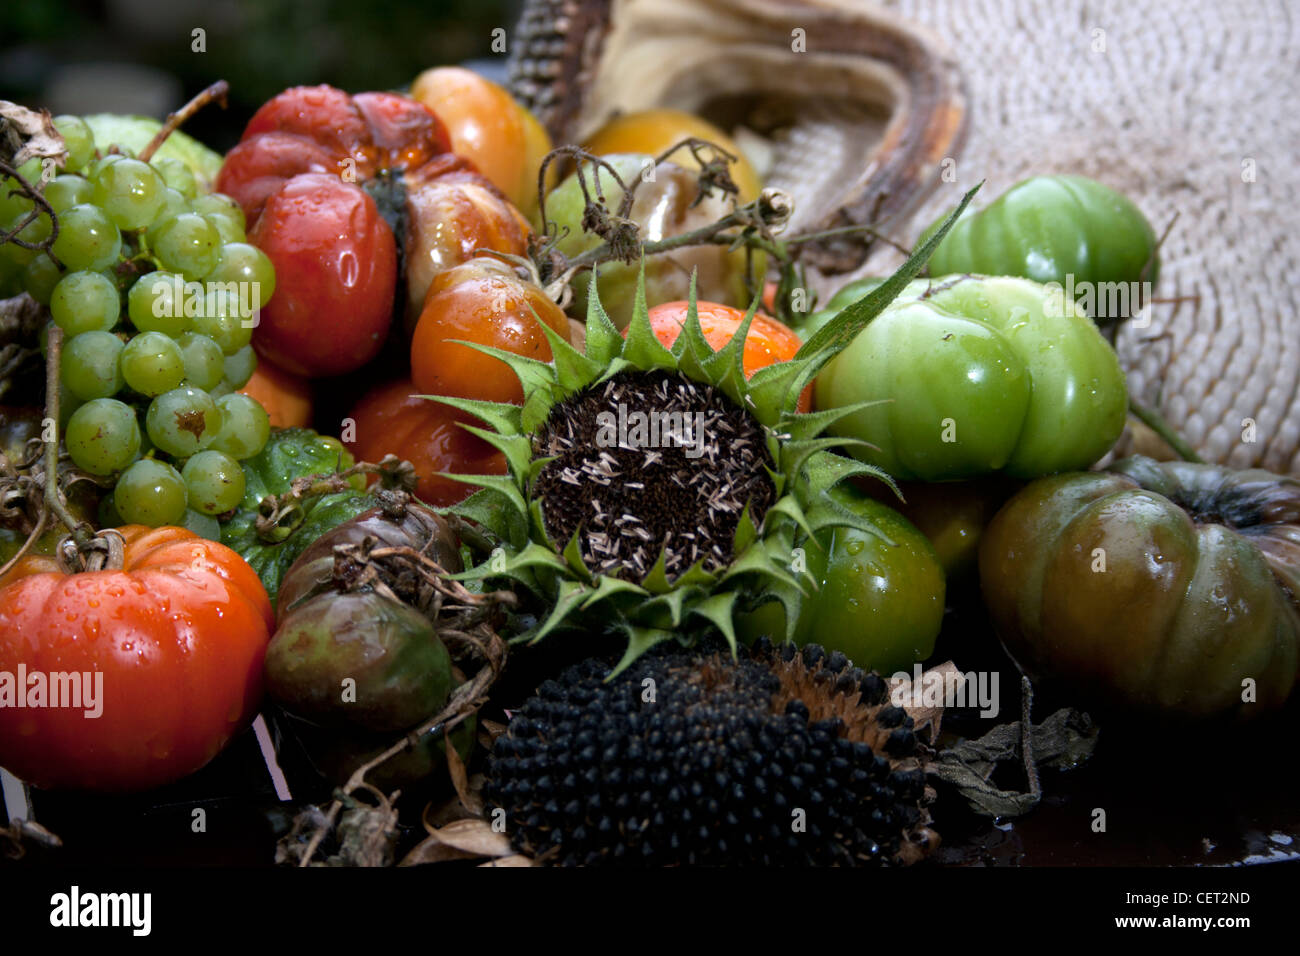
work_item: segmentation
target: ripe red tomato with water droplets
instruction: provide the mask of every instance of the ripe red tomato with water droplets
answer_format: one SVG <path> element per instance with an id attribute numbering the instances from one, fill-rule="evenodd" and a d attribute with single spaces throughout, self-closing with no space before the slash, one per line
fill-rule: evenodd
<path id="1" fill-rule="evenodd" d="M 284 185 L 269 200 L 248 237 L 275 262 L 278 289 L 293 288 L 293 295 L 274 295 L 263 310 L 253 340 L 258 352 L 286 370 L 302 375 L 334 375 L 349 372 L 375 357 L 381 349 L 391 321 L 397 274 L 397 257 L 393 234 L 381 217 L 374 201 L 363 191 L 327 174 L 300 174 Z"/>
<path id="2" fill-rule="evenodd" d="M 420 397 L 419 389 L 408 379 L 379 386 L 366 395 L 350 413 L 356 430 L 352 441 L 344 442 L 357 460 L 377 462 L 390 453 L 413 463 L 418 477 L 416 496 L 430 505 L 445 507 L 463 500 L 475 491 L 472 485 L 439 476 L 440 472 L 467 474 L 506 474 L 505 455 L 487 442 L 465 430 L 462 424 L 486 427 L 478 419 L 444 404 Z"/>

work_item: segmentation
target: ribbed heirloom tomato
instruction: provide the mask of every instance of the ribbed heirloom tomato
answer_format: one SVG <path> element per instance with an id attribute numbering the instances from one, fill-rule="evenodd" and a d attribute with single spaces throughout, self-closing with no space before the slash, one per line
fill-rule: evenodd
<path id="1" fill-rule="evenodd" d="M 522 255 L 528 230 L 527 221 L 469 161 L 453 154 L 447 130 L 433 112 L 413 99 L 389 93 L 348 94 L 328 86 L 291 88 L 264 104 L 252 118 L 240 143 L 229 153 L 218 178 L 219 188 L 239 201 L 249 223 L 249 239 L 265 251 L 276 268 L 277 292 L 262 313 L 253 340 L 257 350 L 290 371 L 305 375 L 338 375 L 358 368 L 376 355 L 388 331 L 395 301 L 416 312 L 435 272 L 468 258 L 481 246 Z M 399 274 L 398 249 L 405 271 Z"/>
<path id="2" fill-rule="evenodd" d="M 398 381 L 381 386 L 367 394 L 350 414 L 356 435 L 346 444 L 357 460 L 376 462 L 389 452 L 411 462 L 420 478 L 415 495 L 428 504 L 441 507 L 459 502 L 473 492 L 473 486 L 438 476 L 444 472 L 467 474 L 504 474 L 507 468 L 504 455 L 487 442 L 465 430 L 461 424 L 483 426 L 476 419 L 449 406 L 421 397 L 417 388 L 409 381 Z"/>
<path id="3" fill-rule="evenodd" d="M 796 333 L 780 322 L 758 312 L 752 320 L 744 345 L 742 356 L 743 370 L 747 378 L 760 369 L 776 363 L 791 360 L 803 344 Z M 721 349 L 733 338 L 743 322 L 745 311 L 712 302 L 697 301 L 697 310 L 702 331 L 709 345 L 716 351 Z M 649 319 L 656 336 L 665 347 L 671 348 L 686 323 L 689 306 L 688 301 L 674 301 L 657 305 L 649 310 Z M 800 396 L 797 410 L 808 413 L 812 403 L 812 387 L 808 386 Z"/>
<path id="4" fill-rule="evenodd" d="M 65 575 L 50 558 L 25 558 L 0 584 L 0 765 L 39 787 L 119 791 L 146 789 L 176 780 L 208 763 L 253 716 L 262 693 L 262 663 L 273 621 L 271 605 L 255 571 L 230 549 L 176 527 L 127 526 L 117 529 L 125 542 L 123 567 Z M 79 675 L 82 706 L 52 706 L 69 700 L 52 698 L 61 682 L 68 689 L 71 674 Z M 39 683 L 46 685 L 42 697 L 34 697 Z M 25 687 L 18 685 L 18 674 L 26 674 Z"/>

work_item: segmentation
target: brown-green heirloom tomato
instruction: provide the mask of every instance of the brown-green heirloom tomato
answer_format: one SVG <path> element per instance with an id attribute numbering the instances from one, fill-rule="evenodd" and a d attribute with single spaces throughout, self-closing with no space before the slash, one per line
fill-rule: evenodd
<path id="1" fill-rule="evenodd" d="M 1177 718 L 1250 718 L 1280 708 L 1296 683 L 1300 619 L 1300 482 L 1259 470 L 1236 471 L 1222 466 L 1166 463 L 1133 456 L 1102 472 L 1065 474 L 1033 482 L 1011 499 L 988 526 L 980 547 L 980 583 L 991 616 L 1007 650 L 1030 676 L 1052 679 L 1076 691 L 1080 706 L 1118 708 Z"/>
<path id="2" fill-rule="evenodd" d="M 817 587 L 802 601 L 792 640 L 799 646 L 812 642 L 844 653 L 855 665 L 887 674 L 907 670 L 930 655 L 941 626 L 945 603 L 945 576 L 934 549 L 924 535 L 902 515 L 850 485 L 839 485 L 830 493 L 839 504 L 873 521 L 882 534 L 878 535 L 847 527 L 828 529 L 801 545 L 801 560 Z M 738 619 L 737 634 L 748 641 L 765 635 L 778 642 L 786 638 L 785 610 L 779 602 L 768 602 Z"/>

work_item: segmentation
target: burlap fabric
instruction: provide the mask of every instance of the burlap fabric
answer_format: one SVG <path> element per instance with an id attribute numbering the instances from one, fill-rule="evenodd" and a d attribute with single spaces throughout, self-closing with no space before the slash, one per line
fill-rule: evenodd
<path id="1" fill-rule="evenodd" d="M 926 224 L 975 182 L 985 178 L 984 203 L 1023 177 L 1039 173 L 1073 172 L 1097 178 L 1131 195 L 1159 231 L 1179 214 L 1164 247 L 1157 298 L 1189 298 L 1152 306 L 1149 328 L 1126 327 L 1118 337 L 1118 350 L 1133 392 L 1162 412 L 1207 459 L 1300 474 L 1300 323 L 1295 273 L 1300 260 L 1296 221 L 1300 213 L 1300 5 L 1284 0 L 1211 0 L 1126 2 L 974 0 L 898 0 L 885 6 L 928 27 L 950 46 L 964 73 L 971 109 L 966 144 L 957 161 L 955 183 L 941 185 L 915 219 Z"/>

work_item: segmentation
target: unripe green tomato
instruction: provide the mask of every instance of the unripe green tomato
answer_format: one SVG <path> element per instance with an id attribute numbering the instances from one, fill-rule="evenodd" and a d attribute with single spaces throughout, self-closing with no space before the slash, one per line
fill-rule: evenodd
<path id="1" fill-rule="evenodd" d="M 1119 437 L 1126 419 L 1127 391 L 1117 357 L 1090 320 L 1072 302 L 1029 280 L 1006 277 L 965 276 L 942 282 L 914 283 L 862 331 L 846 349 L 830 361 L 817 380 L 815 406 L 824 410 L 864 402 L 876 403 L 838 420 L 829 431 L 875 445 L 849 449 L 861 460 L 881 467 L 896 479 L 932 481 L 969 478 L 999 471 L 1022 478 L 1084 468 L 1105 454 Z"/>
<path id="2" fill-rule="evenodd" d="M 887 674 L 909 669 L 930 655 L 942 623 L 945 601 L 945 575 L 934 550 L 924 535 L 900 514 L 850 485 L 840 485 L 830 493 L 838 503 L 876 523 L 881 536 L 846 527 L 823 530 L 814 541 L 803 542 L 803 560 L 817 588 L 802 600 L 792 639 L 799 647 L 814 641 L 830 651 L 841 650 L 855 665 Z M 773 600 L 737 618 L 737 635 L 748 642 L 765 635 L 777 643 L 787 638 L 786 617 L 783 605 Z"/>
<path id="3" fill-rule="evenodd" d="M 715 193 L 692 206 L 698 194 L 697 175 L 668 160 L 651 167 L 652 157 L 638 154 L 614 154 L 602 157 L 614 167 L 623 183 L 631 184 L 652 168 L 654 179 L 638 185 L 629 217 L 640 225 L 639 239 L 656 241 L 707 226 L 731 211 L 731 203 Z M 649 305 L 688 299 L 692 270 L 698 275 L 697 297 L 702 300 L 744 308 L 749 304 L 746 283 L 746 251 L 728 251 L 725 246 L 703 245 L 645 257 L 646 298 Z M 584 194 L 575 172 L 547 195 L 546 214 L 563 236 L 556 249 L 571 258 L 600 245 L 605 240 L 582 229 Z M 630 321 L 640 265 L 611 262 L 599 267 L 598 285 L 601 302 L 616 325 L 623 331 Z M 609 214 L 616 215 L 625 193 L 604 167 L 600 168 L 600 187 Z M 569 313 L 585 319 L 590 273 L 585 271 L 573 280 L 574 299 Z M 581 171 L 592 199 L 596 200 L 596 177 L 590 164 L 584 164 Z M 762 277 L 766 258 L 759 252 L 754 257 L 754 276 Z"/>
<path id="4" fill-rule="evenodd" d="M 1137 311 L 1139 303 L 1128 289 L 1123 299 L 1112 298 L 1108 284 L 1148 282 L 1154 285 L 1158 277 L 1157 239 L 1149 222 L 1129 198 L 1103 184 L 1079 175 L 1033 176 L 1013 186 L 983 210 L 965 213 L 951 229 L 928 262 L 931 276 L 967 273 L 1015 276 L 1074 287 L 1076 297 L 1091 295 L 1093 318 L 1104 321 L 1124 318 Z M 920 243 L 938 226 L 937 222 L 921 235 Z"/>
<path id="5" fill-rule="evenodd" d="M 1266 472 L 1132 457 L 1099 472 L 1065 474 L 1035 481 L 1009 500 L 984 532 L 979 558 L 981 588 L 995 626 L 1008 651 L 1031 676 L 1064 685 L 1082 707 L 1118 708 L 1173 719 L 1250 718 L 1282 708 L 1296 683 L 1300 640 L 1300 551 L 1300 481 Z"/>
<path id="6" fill-rule="evenodd" d="M 838 290 L 818 309 L 803 316 L 796 315 L 792 326 L 805 342 L 846 307 L 864 297 L 886 280 L 878 277 L 867 277 L 849 283 Z"/>

